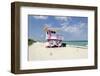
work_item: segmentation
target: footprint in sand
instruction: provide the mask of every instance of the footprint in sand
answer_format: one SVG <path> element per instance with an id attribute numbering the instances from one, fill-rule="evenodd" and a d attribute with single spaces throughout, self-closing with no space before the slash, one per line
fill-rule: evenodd
<path id="1" fill-rule="evenodd" d="M 54 55 L 52 54 L 54 53 L 50 52 L 50 56 Z"/>

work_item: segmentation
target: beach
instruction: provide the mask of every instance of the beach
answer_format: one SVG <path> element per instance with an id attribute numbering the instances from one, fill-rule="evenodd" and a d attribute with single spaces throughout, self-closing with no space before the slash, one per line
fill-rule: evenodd
<path id="1" fill-rule="evenodd" d="M 67 45 L 66 47 L 60 47 L 56 48 L 58 47 L 54 48 L 46 48 L 46 47 L 45 43 L 41 42 L 35 42 L 37 43 L 33 43 L 33 44 L 29 46 L 28 51 L 28 60 L 30 61 L 37 60 L 35 61 L 42 60 L 59 60 L 74 59 L 84 59 L 88 57 L 88 48 L 76 47 Z"/>

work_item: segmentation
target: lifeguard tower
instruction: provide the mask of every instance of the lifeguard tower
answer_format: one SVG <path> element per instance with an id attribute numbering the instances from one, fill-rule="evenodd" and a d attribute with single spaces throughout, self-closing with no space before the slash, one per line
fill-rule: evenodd
<path id="1" fill-rule="evenodd" d="M 59 29 L 46 26 L 45 25 L 44 30 L 46 33 L 46 39 L 47 43 L 46 41 L 46 47 L 52 48 L 53 47 L 61 47 L 62 45 L 63 36 L 62 36 L 59 34 L 56 33 L 61 30 L 59 30 Z"/>

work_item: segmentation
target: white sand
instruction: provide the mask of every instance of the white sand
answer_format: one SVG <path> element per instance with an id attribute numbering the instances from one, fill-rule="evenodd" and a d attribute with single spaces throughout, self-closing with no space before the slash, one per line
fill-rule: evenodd
<path id="1" fill-rule="evenodd" d="M 47 48 L 45 47 L 45 43 L 41 43 L 37 42 L 35 43 L 30 46 L 29 47 L 29 60 L 32 60 L 30 61 L 35 60 L 55 60 L 53 59 L 59 60 L 64 59 L 62 60 L 67 59 L 78 59 L 87 58 L 88 56 L 88 49 L 86 48 L 78 48 L 69 46 L 56 48 Z"/>

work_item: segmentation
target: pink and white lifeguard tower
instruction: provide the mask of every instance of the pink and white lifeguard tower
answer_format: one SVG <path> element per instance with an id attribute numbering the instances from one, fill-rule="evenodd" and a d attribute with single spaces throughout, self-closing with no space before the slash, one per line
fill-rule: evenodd
<path id="1" fill-rule="evenodd" d="M 64 37 L 56 33 L 59 31 L 60 31 L 60 30 L 56 28 L 53 28 L 46 26 L 45 25 L 44 30 L 46 33 L 46 39 L 47 43 L 46 41 L 46 47 L 50 47 L 48 48 L 55 47 L 61 47 L 63 38 Z"/>

